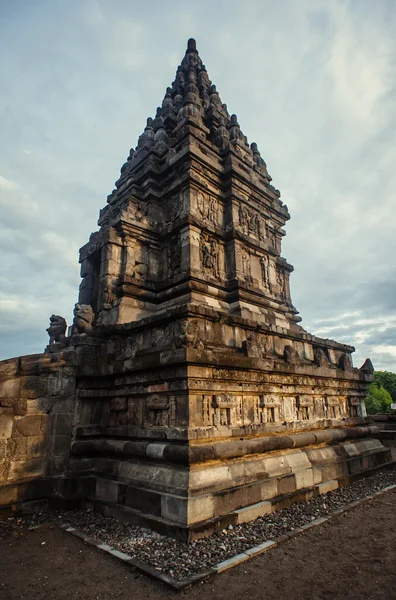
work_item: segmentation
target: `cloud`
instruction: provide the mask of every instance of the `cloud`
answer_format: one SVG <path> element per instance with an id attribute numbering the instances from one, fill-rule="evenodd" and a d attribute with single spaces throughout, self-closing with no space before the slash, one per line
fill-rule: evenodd
<path id="1" fill-rule="evenodd" d="M 45 0 L 39 6 L 26 3 L 21 11 L 14 2 L 2 15 L 0 78 L 8 84 L 0 99 L 3 144 L 0 180 L 0 243 L 3 260 L 0 266 L 0 301 L 12 299 L 15 311 L 0 339 L 2 357 L 8 357 L 13 330 L 13 349 L 22 355 L 37 336 L 37 351 L 43 347 L 36 323 L 44 330 L 53 311 L 70 317 L 79 284 L 78 250 L 87 240 L 131 146 L 135 146 L 148 116 L 153 116 L 183 54 L 187 38 L 196 37 L 199 51 L 230 112 L 235 112 L 248 141 L 256 141 L 293 219 L 287 224 L 282 253 L 296 267 L 291 279 L 292 298 L 303 318 L 303 326 L 310 332 L 357 346 L 355 365 L 370 355 L 376 366 L 396 371 L 394 348 L 396 280 L 394 218 L 396 211 L 396 44 L 394 36 L 396 16 L 389 3 L 300 0 L 236 2 L 201 2 L 195 6 L 179 0 L 135 4 L 126 0 L 55 3 Z"/>

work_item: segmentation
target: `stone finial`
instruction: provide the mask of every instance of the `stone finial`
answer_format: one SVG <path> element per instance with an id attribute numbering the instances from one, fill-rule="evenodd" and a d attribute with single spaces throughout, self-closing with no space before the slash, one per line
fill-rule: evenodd
<path id="1" fill-rule="evenodd" d="M 242 136 L 241 130 L 238 122 L 236 114 L 232 114 L 231 117 L 231 122 L 229 132 L 230 142 L 235 143 L 240 140 L 241 140 Z"/>
<path id="2" fill-rule="evenodd" d="M 196 44 L 196 40 L 192 38 L 190 38 L 187 43 L 187 52 L 197 52 Z"/>
<path id="3" fill-rule="evenodd" d="M 374 373 L 374 367 L 370 358 L 367 358 L 359 370 L 366 374 L 373 375 Z"/>
<path id="4" fill-rule="evenodd" d="M 49 336 L 49 344 L 55 344 L 53 343 L 61 342 L 65 335 L 67 324 L 66 320 L 61 316 L 52 314 L 50 318 L 50 325 L 46 330 Z"/>
<path id="5" fill-rule="evenodd" d="M 156 152 L 162 155 L 166 153 L 166 152 L 169 147 L 169 138 L 164 125 L 164 121 L 162 117 L 158 117 L 156 120 L 156 130 L 154 138 L 154 147 Z"/>
<path id="6" fill-rule="evenodd" d="M 168 107 L 171 109 L 173 106 L 173 102 L 171 93 L 172 91 L 170 87 L 169 86 L 166 90 L 166 91 L 162 104 L 162 108 L 164 108 Z"/>
<path id="7" fill-rule="evenodd" d="M 228 132 L 225 126 L 223 117 L 220 117 L 219 122 L 219 126 L 214 136 L 214 143 L 217 147 L 221 149 L 226 148 L 229 144 L 229 137 Z"/>

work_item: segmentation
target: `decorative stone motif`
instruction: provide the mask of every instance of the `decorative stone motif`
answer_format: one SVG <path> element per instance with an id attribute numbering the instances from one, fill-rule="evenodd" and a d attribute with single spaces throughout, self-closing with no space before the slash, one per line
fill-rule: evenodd
<path id="1" fill-rule="evenodd" d="M 77 303 L 74 309 L 73 330 L 73 334 L 86 334 L 91 333 L 92 329 L 93 323 L 95 316 L 91 306 Z"/>
<path id="2" fill-rule="evenodd" d="M 213 396 L 212 403 L 212 407 L 214 408 L 213 423 L 215 427 L 225 427 L 235 425 L 242 420 L 242 407 L 241 403 L 234 394 L 218 394 Z"/>
<path id="3" fill-rule="evenodd" d="M 292 364 L 297 364 L 301 363 L 299 355 L 296 349 L 291 345 L 286 345 L 284 349 L 284 358 L 287 363 Z"/>
<path id="4" fill-rule="evenodd" d="M 219 249 L 217 241 L 209 236 L 205 234 L 201 234 L 200 251 L 201 265 L 205 273 L 209 274 L 216 278 L 220 277 L 219 276 Z"/>
<path id="5" fill-rule="evenodd" d="M 51 315 L 50 320 L 50 325 L 47 329 L 48 334 L 50 339 L 49 340 L 49 344 L 53 344 L 55 343 L 62 342 L 66 332 L 67 325 L 66 320 L 62 317 L 58 315 Z"/>

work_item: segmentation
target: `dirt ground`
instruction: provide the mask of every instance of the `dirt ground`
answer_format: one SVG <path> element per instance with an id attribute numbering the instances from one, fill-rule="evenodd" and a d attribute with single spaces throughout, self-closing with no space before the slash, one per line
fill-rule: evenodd
<path id="1" fill-rule="evenodd" d="M 227 594 L 234 600 L 241 598 L 275 600 L 286 598 L 310 600 L 348 599 L 352 600 L 373 599 L 389 600 L 396 599 L 396 491 L 390 491 L 332 520 L 284 543 L 262 555 L 226 572 L 180 592 L 176 592 L 97 550 L 54 526 L 47 525 L 37 530 L 10 535 L 0 540 L 0 600 L 27 599 L 31 600 L 54 599 L 108 600 L 113 599 L 138 600 L 161 600 L 178 597 L 188 600 L 200 600 L 204 597 L 213 600 L 224 599 Z"/>

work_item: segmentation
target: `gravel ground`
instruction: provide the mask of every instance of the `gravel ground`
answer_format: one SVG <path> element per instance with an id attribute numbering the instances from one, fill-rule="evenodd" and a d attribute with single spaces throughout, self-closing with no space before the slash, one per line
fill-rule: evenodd
<path id="1" fill-rule="evenodd" d="M 21 518 L 13 517 L 0 522 L 0 534 L 10 533 L 47 522 L 57 520 L 62 523 L 74 527 L 88 535 L 130 555 L 134 558 L 155 568 L 179 580 L 203 570 L 270 539 L 274 539 L 285 533 L 298 528 L 320 517 L 328 516 L 347 505 L 374 493 L 389 485 L 396 484 L 396 471 L 385 471 L 368 478 L 359 480 L 348 485 L 306 502 L 295 504 L 288 508 L 259 518 L 255 521 L 236 526 L 231 526 L 210 537 L 187 544 L 168 538 L 150 530 L 102 516 L 89 510 L 82 510 L 62 512 L 40 512 Z"/>

